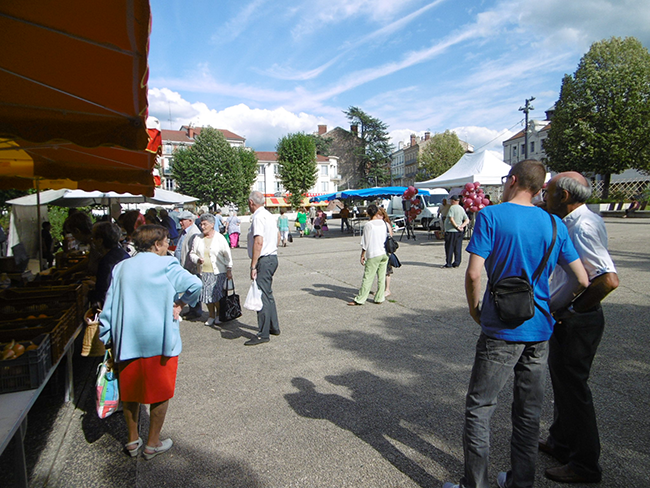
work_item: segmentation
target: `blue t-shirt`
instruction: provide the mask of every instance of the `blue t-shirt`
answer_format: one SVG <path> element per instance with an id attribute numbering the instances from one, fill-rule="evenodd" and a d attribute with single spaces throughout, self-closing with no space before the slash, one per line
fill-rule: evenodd
<path id="1" fill-rule="evenodd" d="M 509 203 L 486 207 L 477 214 L 472 238 L 466 250 L 485 259 L 485 267 L 488 278 L 488 284 L 483 299 L 480 319 L 483 332 L 489 337 L 516 342 L 535 342 L 548 340 L 552 333 L 554 321 L 549 313 L 549 278 L 556 264 L 565 265 L 580 258 L 569 238 L 566 226 L 560 219 L 553 215 L 557 225 L 557 240 L 545 268 L 534 286 L 535 302 L 546 312 L 541 312 L 536 306 L 533 318 L 514 328 L 503 323 L 499 318 L 489 292 L 490 284 L 510 276 L 527 276 L 530 281 L 552 241 L 552 226 L 550 214 L 540 208 Z"/>

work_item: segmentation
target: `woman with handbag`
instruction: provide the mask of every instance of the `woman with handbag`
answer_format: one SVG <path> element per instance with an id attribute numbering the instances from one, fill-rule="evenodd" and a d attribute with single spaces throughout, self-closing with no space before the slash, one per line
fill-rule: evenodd
<path id="1" fill-rule="evenodd" d="M 387 226 L 383 219 L 382 215 L 375 204 L 370 204 L 366 211 L 371 220 L 364 225 L 361 243 L 362 249 L 360 259 L 361 264 L 365 267 L 362 283 L 359 292 L 352 302 L 347 303 L 351 306 L 363 305 L 368 298 L 372 284 L 376 275 L 378 285 L 374 300 L 374 303 L 379 304 L 383 303 L 385 299 L 386 270 L 388 261 L 388 255 L 386 254 L 385 243 L 388 233 Z"/>
<path id="2" fill-rule="evenodd" d="M 200 216 L 200 224 L 203 234 L 194 239 L 189 256 L 193 263 L 200 265 L 200 274 L 203 287 L 200 300 L 208 306 L 209 318 L 204 324 L 208 326 L 221 323 L 218 318 L 219 314 L 219 301 L 223 295 L 226 282 L 232 279 L 232 270 L 233 262 L 230 248 L 224 236 L 215 230 L 216 218 L 211 214 L 206 213 Z"/>
<path id="3" fill-rule="evenodd" d="M 391 276 L 393 272 L 393 267 L 390 262 L 390 255 L 388 264 L 387 262 L 385 291 L 384 296 L 387 297 L 391 295 L 390 286 Z M 378 210 L 381 214 L 383 219 L 386 224 L 390 237 L 394 236 L 392 223 L 386 211 L 383 207 L 379 207 Z"/>
<path id="4" fill-rule="evenodd" d="M 113 271 L 113 276 L 100 317 L 100 338 L 104 344 L 111 345 L 128 432 L 128 442 L 124 448 L 130 456 L 136 457 L 143 443 L 138 431 L 138 420 L 141 404 L 150 404 L 150 425 L 147 443 L 143 453 L 146 460 L 169 450 L 173 443 L 171 439 L 160 440 L 160 434 L 165 418 L 170 398 L 174 395 L 178 358 L 182 348 L 179 326 L 180 312 L 185 304 L 194 305 L 198 300 L 202 285 L 198 278 L 182 268 L 178 260 L 168 254 L 169 242 L 167 229 L 160 225 L 142 225 L 132 235 L 138 254 L 117 264 Z"/>

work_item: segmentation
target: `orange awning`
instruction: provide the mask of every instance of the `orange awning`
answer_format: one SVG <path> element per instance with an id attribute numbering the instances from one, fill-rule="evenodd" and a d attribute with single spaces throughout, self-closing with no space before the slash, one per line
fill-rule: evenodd
<path id="1" fill-rule="evenodd" d="M 0 6 L 0 90 L 0 188 L 62 188 L 126 192 L 153 195 L 154 182 L 152 171 L 161 140 L 159 127 L 147 130 L 147 58 L 150 23 L 150 8 L 147 0 L 118 0 L 100 3 L 77 0 L 62 0 L 55 2 L 40 2 L 37 9 L 28 2 L 3 2 Z"/>
<path id="2" fill-rule="evenodd" d="M 3 2 L 0 6 L 0 114 L 0 135 L 41 143 L 61 139 L 83 146 L 116 145 L 135 150 L 144 150 L 149 142 L 146 130 L 148 65 L 147 60 L 150 13 L 149 3 L 145 0 L 115 0 L 108 2 L 90 2 L 86 0 L 61 0 L 54 2 Z"/>

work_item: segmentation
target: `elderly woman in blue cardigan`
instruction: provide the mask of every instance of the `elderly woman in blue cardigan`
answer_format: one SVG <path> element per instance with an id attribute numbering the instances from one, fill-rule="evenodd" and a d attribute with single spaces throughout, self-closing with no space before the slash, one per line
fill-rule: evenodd
<path id="1" fill-rule="evenodd" d="M 121 399 L 128 431 L 128 442 L 125 446 L 127 453 L 136 458 L 143 443 L 138 431 L 140 404 L 150 404 L 150 425 L 147 443 L 143 453 L 144 459 L 150 459 L 170 449 L 173 443 L 171 439 L 160 440 L 160 434 L 165 418 L 170 398 L 174 395 L 178 358 L 182 348 L 179 326 L 180 312 L 185 304 L 195 305 L 201 292 L 201 280 L 184 269 L 174 257 L 166 255 L 169 246 L 167 230 L 160 225 L 145 225 L 138 228 L 131 237 L 139 253 L 115 266 L 112 280 L 100 317 L 100 339 L 111 346 L 118 376 Z"/>

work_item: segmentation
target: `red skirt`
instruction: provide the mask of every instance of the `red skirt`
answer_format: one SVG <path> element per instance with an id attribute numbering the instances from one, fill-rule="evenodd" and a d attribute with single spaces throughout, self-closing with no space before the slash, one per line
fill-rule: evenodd
<path id="1" fill-rule="evenodd" d="M 178 357 L 155 356 L 147 358 L 138 358 L 119 363 L 118 379 L 120 394 L 120 401 L 125 402 L 135 402 L 145 404 L 152 404 L 166 401 L 174 396 L 178 362 Z"/>

